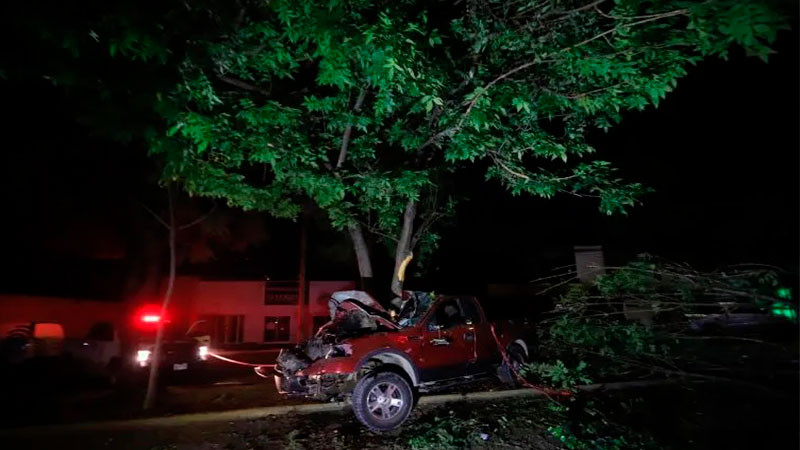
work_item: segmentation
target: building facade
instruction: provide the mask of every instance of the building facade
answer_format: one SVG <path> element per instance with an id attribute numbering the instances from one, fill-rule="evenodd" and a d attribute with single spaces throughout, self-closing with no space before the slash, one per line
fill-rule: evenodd
<path id="1" fill-rule="evenodd" d="M 194 277 L 178 277 L 174 293 L 176 306 L 187 313 L 189 322 L 202 320 L 212 338 L 212 343 L 216 345 L 259 344 L 286 344 L 299 342 L 309 337 L 323 324 L 329 320 L 327 301 L 334 291 L 354 289 L 356 285 L 351 281 L 309 281 L 305 297 L 297 281 L 247 281 L 205 280 Z"/>
<path id="2" fill-rule="evenodd" d="M 177 277 L 167 316 L 173 326 L 187 329 L 191 326 L 201 327 L 211 336 L 212 345 L 220 347 L 255 346 L 283 346 L 301 341 L 311 336 L 320 326 L 330 320 L 327 302 L 334 291 L 355 289 L 353 281 L 310 281 L 304 290 L 297 281 L 254 281 L 208 280 L 197 277 Z M 132 320 L 139 306 L 124 302 L 98 301 L 66 298 L 0 294 L 0 338 L 17 325 L 35 322 L 53 322 L 62 324 L 66 337 L 84 338 L 93 325 L 102 322 L 114 324 L 116 329 L 124 329 Z M 157 297 L 148 302 L 156 305 L 161 302 Z"/>

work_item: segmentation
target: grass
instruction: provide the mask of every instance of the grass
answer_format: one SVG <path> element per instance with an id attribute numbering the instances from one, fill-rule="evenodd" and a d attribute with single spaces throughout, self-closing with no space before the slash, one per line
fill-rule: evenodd
<path id="1" fill-rule="evenodd" d="M 559 405 L 545 399 L 517 398 L 499 401 L 457 402 L 437 406 L 423 405 L 416 409 L 403 427 L 391 433 L 379 435 L 367 431 L 349 411 L 301 415 L 288 414 L 255 420 L 154 429 L 144 433 L 138 430 L 73 434 L 67 438 L 57 435 L 26 436 L 23 440 L 6 439 L 7 448 L 90 449 L 96 448 L 170 450 L 197 449 L 233 450 L 296 449 L 443 449 L 447 448 L 616 450 L 641 449 L 733 450 L 755 448 L 775 450 L 797 448 L 797 408 L 794 395 L 780 402 L 757 395 L 749 395 L 737 389 L 719 389 L 708 384 L 696 390 L 671 387 L 637 392 L 617 392 L 595 395 Z"/>

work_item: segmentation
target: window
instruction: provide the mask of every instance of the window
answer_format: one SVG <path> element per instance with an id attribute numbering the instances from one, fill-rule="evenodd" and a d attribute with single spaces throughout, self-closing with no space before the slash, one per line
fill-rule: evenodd
<path id="1" fill-rule="evenodd" d="M 265 285 L 265 292 L 264 305 L 297 305 L 299 298 L 299 284 L 294 281 L 268 281 Z"/>
<path id="2" fill-rule="evenodd" d="M 194 335 L 206 333 L 211 337 L 212 344 L 220 344 L 243 343 L 243 329 L 244 315 L 204 315 L 200 317 L 201 323 L 192 329 Z"/>
<path id="3" fill-rule="evenodd" d="M 435 325 L 442 329 L 446 329 L 466 323 L 466 319 L 462 313 L 458 303 L 457 299 L 448 299 L 439 304 L 428 326 L 431 329 L 435 329 Z"/>
<path id="4" fill-rule="evenodd" d="M 314 316 L 313 319 L 313 333 L 316 333 L 318 331 L 320 327 L 324 325 L 330 321 L 330 317 L 328 316 Z"/>
<path id="5" fill-rule="evenodd" d="M 285 342 L 290 340 L 290 316 L 265 316 L 264 338 L 264 342 Z"/>
<path id="6" fill-rule="evenodd" d="M 480 322 L 480 316 L 477 309 L 474 299 L 470 298 L 461 298 L 459 301 L 463 315 L 470 323 L 475 324 Z"/>

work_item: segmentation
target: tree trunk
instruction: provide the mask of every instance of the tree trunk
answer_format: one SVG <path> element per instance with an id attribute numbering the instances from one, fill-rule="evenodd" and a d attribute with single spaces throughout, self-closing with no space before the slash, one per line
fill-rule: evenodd
<path id="1" fill-rule="evenodd" d="M 131 235 L 128 239 L 128 246 L 126 252 L 126 259 L 127 267 L 121 295 L 123 303 L 124 317 L 133 317 L 136 312 L 136 307 L 148 299 L 152 299 L 159 294 L 159 283 L 162 279 L 165 262 L 163 256 L 163 235 L 161 230 L 153 228 L 159 224 L 143 223 L 140 215 L 133 215 Z M 135 331 L 129 325 L 119 328 L 121 347 L 121 354 L 134 354 Z"/>
<path id="2" fill-rule="evenodd" d="M 397 298 L 402 298 L 403 283 L 405 278 L 405 271 L 407 266 L 413 257 L 411 243 L 413 232 L 413 226 L 417 211 L 417 206 L 415 201 L 410 200 L 407 204 L 403 216 L 403 223 L 395 254 L 395 265 L 391 285 L 391 292 Z"/>
<path id="3" fill-rule="evenodd" d="M 150 364 L 150 369 L 146 394 L 142 409 L 149 410 L 155 405 L 157 389 L 160 361 L 164 331 L 164 319 L 172 295 L 176 274 L 176 228 L 174 210 L 171 187 L 168 187 L 169 215 L 168 242 L 169 240 L 169 274 L 166 291 L 164 295 L 161 312 L 161 319 L 158 324 L 155 343 Z"/>
<path id="4" fill-rule="evenodd" d="M 349 225 L 348 230 L 350 234 L 357 260 L 361 282 L 361 289 L 367 292 L 371 292 L 373 274 L 369 251 L 360 224 Z"/>

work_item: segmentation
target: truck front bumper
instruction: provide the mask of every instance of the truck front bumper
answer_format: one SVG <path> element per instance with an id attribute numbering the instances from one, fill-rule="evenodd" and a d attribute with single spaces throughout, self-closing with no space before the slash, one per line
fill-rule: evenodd
<path id="1" fill-rule="evenodd" d="M 355 374 L 330 374 L 308 375 L 291 375 L 277 374 L 274 376 L 277 391 L 282 394 L 293 397 L 301 397 L 325 401 L 335 398 L 340 398 L 350 393 L 355 386 L 356 379 Z"/>

